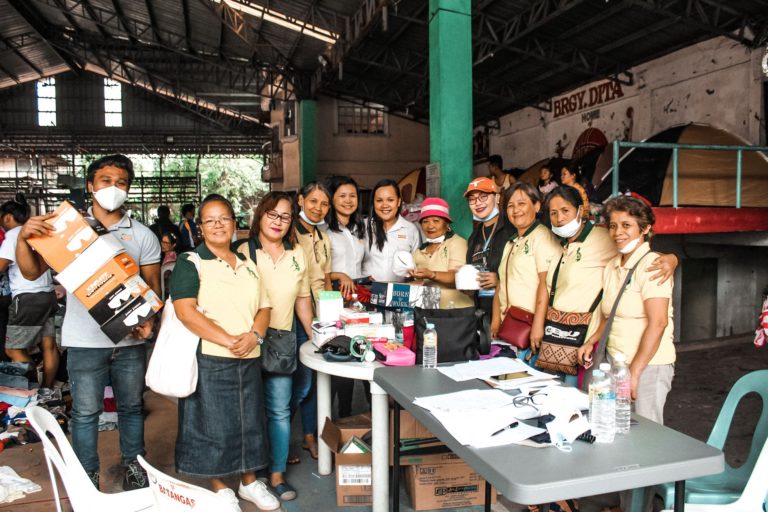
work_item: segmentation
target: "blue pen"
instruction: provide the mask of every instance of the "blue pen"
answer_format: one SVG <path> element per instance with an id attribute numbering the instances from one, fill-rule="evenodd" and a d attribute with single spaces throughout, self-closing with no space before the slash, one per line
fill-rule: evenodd
<path id="1" fill-rule="evenodd" d="M 512 423 L 491 434 L 491 437 L 495 436 L 507 430 L 514 428 L 520 423 L 516 421 Z"/>

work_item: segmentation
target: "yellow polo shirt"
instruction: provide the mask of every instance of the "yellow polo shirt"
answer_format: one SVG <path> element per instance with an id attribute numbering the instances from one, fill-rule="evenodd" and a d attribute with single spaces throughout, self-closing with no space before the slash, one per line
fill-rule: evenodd
<path id="1" fill-rule="evenodd" d="M 316 303 L 320 292 L 324 291 L 325 279 L 325 275 L 331 272 L 331 244 L 330 237 L 324 235 L 320 229 L 315 229 L 313 233 L 309 231 L 299 222 L 296 228 L 297 239 L 304 253 L 305 259 L 308 263 L 308 270 L 309 282 L 314 301 Z"/>
<path id="2" fill-rule="evenodd" d="M 554 301 L 554 308 L 562 312 L 587 313 L 602 289 L 603 272 L 608 262 L 615 258 L 618 253 L 617 249 L 606 228 L 597 226 L 585 220 L 586 224 L 578 238 L 562 247 L 562 261 L 558 256 L 552 260 L 547 277 L 547 290 L 551 293 L 555 269 L 560 265 Z M 599 325 L 600 309 L 598 305 L 593 314 L 585 339 L 589 338 Z"/>
<path id="3" fill-rule="evenodd" d="M 425 268 L 437 272 L 456 270 L 464 264 L 468 247 L 466 240 L 450 231 L 436 252 L 429 255 L 426 251 L 427 243 L 423 245 L 413 253 L 414 261 L 417 268 Z M 473 298 L 454 288 L 436 281 L 426 280 L 424 285 L 435 286 L 441 288 L 440 309 L 446 309 L 452 301 L 453 307 L 459 308 L 475 306 Z"/>
<path id="4" fill-rule="evenodd" d="M 649 364 L 654 365 L 670 364 L 675 362 L 676 356 L 673 341 L 673 308 L 672 304 L 673 282 L 672 278 L 660 286 L 657 281 L 649 280 L 652 274 L 644 271 L 643 266 L 659 256 L 656 252 L 645 257 L 633 274 L 620 300 L 608 339 L 607 348 L 609 354 L 614 355 L 618 352 L 624 353 L 631 362 L 639 346 L 642 335 L 648 323 L 644 308 L 644 301 L 653 298 L 669 298 L 668 313 L 668 323 L 663 333 L 659 348 Z M 650 250 L 650 245 L 646 242 L 639 246 L 624 265 L 621 264 L 621 255 L 617 256 L 606 265 L 603 275 L 603 286 L 604 294 L 601 308 L 604 316 L 608 317 L 621 287 L 629 270 Z"/>
<path id="5" fill-rule="evenodd" d="M 203 314 L 231 335 L 236 335 L 252 331 L 254 320 L 259 309 L 271 307 L 265 287 L 255 265 L 248 258 L 236 253 L 237 259 L 235 268 L 215 256 L 204 243 L 195 249 L 200 261 L 200 272 L 188 258 L 189 252 L 179 255 L 170 280 L 170 292 L 173 299 L 196 298 L 198 306 L 203 309 Z M 203 354 L 221 357 L 236 358 L 229 349 L 205 339 L 201 339 L 201 350 Z M 246 357 L 255 358 L 260 356 L 260 346 L 257 345 Z"/>
<path id="6" fill-rule="evenodd" d="M 506 244 L 499 267 L 499 293 L 500 311 L 503 316 L 510 304 L 530 312 L 535 311 L 537 289 L 539 282 L 538 273 L 547 272 L 553 260 L 559 257 L 561 250 L 555 237 L 548 228 L 536 221 L 521 237 L 516 232 Z"/>
<path id="7" fill-rule="evenodd" d="M 277 261 L 273 261 L 270 255 L 263 250 L 257 239 L 256 244 L 256 267 L 267 291 L 272 308 L 272 312 L 269 327 L 281 330 L 289 330 L 293 329 L 295 301 L 299 297 L 311 297 L 309 282 L 307 266 L 303 251 L 299 245 L 293 248 L 284 243 L 284 251 L 280 256 Z M 247 240 L 243 240 L 237 246 L 237 251 L 250 258 Z"/>

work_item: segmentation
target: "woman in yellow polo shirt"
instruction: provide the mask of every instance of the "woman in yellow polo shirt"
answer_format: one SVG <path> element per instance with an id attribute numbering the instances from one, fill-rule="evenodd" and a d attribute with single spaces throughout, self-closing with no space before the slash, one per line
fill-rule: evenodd
<path id="1" fill-rule="evenodd" d="M 499 291 L 494 297 L 494 303 L 491 327 L 492 334 L 495 338 L 508 307 L 515 306 L 534 315 L 530 333 L 531 346 L 538 346 L 543 336 L 543 321 L 547 307 L 546 275 L 552 260 L 559 255 L 559 248 L 553 233 L 537 220 L 541 207 L 541 196 L 537 188 L 527 183 L 517 182 L 504 192 L 502 207 L 516 231 L 506 244 L 499 267 Z M 518 354 L 525 357 L 529 354 L 525 351 Z"/>
<path id="2" fill-rule="evenodd" d="M 260 202 L 256 209 L 249 236 L 255 245 L 254 255 L 258 272 L 267 290 L 272 307 L 272 313 L 269 328 L 280 331 L 294 331 L 294 313 L 307 333 L 311 333 L 313 311 L 307 266 L 303 250 L 296 243 L 295 218 L 291 197 L 285 192 L 270 192 Z M 294 488 L 286 482 L 285 475 L 290 439 L 290 406 L 292 394 L 292 375 L 281 375 L 264 372 L 265 403 L 271 456 L 270 465 L 270 485 L 281 499 L 286 501 L 295 499 L 297 494 Z M 238 246 L 237 251 L 250 257 L 249 240 L 244 240 Z"/>
<path id="3" fill-rule="evenodd" d="M 422 202 L 419 222 L 426 238 L 426 242 L 418 249 L 413 252 L 414 262 L 416 268 L 410 271 L 412 277 L 425 280 L 427 286 L 436 286 L 441 289 L 440 302 L 440 309 L 452 307 L 459 308 L 470 307 L 474 305 L 473 297 L 455 289 L 455 275 L 458 268 L 464 264 L 468 247 L 467 241 L 450 230 L 451 219 L 448 205 L 446 201 L 440 198 L 427 198 Z"/>
<path id="4" fill-rule="evenodd" d="M 649 273 L 636 270 L 620 298 L 606 346 L 609 358 L 620 352 L 626 355 L 630 369 L 635 413 L 663 424 L 663 409 L 674 374 L 674 364 L 676 357 L 673 341 L 672 279 L 661 284 L 651 281 Z M 619 254 L 606 265 L 603 274 L 603 297 L 600 324 L 595 332 L 579 350 L 579 362 L 583 365 L 602 335 L 608 317 L 629 270 L 640 261 L 639 267 L 659 256 L 652 251 L 648 242 L 655 219 L 652 209 L 640 200 L 632 197 L 620 196 L 606 202 L 604 214 L 609 221 L 608 228 Z"/>
<path id="5" fill-rule="evenodd" d="M 308 267 L 309 282 L 314 304 L 316 304 L 320 291 L 331 290 L 331 248 L 330 237 L 318 227 L 323 224 L 330 207 L 330 194 L 326 186 L 318 182 L 310 182 L 303 187 L 298 194 L 299 218 L 296 224 L 296 237 L 303 251 Z M 302 446 L 316 460 L 318 455 L 315 431 L 317 427 L 317 410 L 316 395 L 312 387 L 314 372 L 298 361 L 296 371 L 293 376 L 293 389 L 291 403 L 291 416 L 295 415 L 297 410 L 301 411 L 303 434 Z M 297 352 L 298 358 L 298 348 L 310 338 L 298 318 L 296 324 Z M 289 454 L 288 464 L 300 463 L 300 457 Z"/>
<path id="6" fill-rule="evenodd" d="M 597 298 L 601 298 L 603 272 L 608 262 L 617 256 L 618 251 L 606 228 L 582 219 L 582 199 L 578 190 L 564 184 L 552 190 L 547 197 L 545 209 L 550 221 L 552 231 L 558 238 L 562 247 L 559 257 L 552 260 L 547 276 L 547 293 L 551 293 L 555 271 L 557 271 L 557 281 L 552 308 L 567 313 L 587 313 Z M 641 270 L 652 273 L 651 281 L 658 279 L 659 283 L 663 283 L 672 276 L 677 265 L 677 258 L 673 255 L 661 255 Z M 600 314 L 596 312 L 592 316 L 584 338 L 588 340 L 598 327 Z M 565 382 L 576 385 L 576 376 L 564 376 Z M 539 348 L 538 343 L 531 347 L 536 352 Z"/>
<path id="7" fill-rule="evenodd" d="M 254 264 L 242 255 L 232 252 L 230 242 L 235 230 L 234 212 L 230 202 L 216 194 L 205 198 L 198 209 L 205 242 L 192 251 L 179 255 L 170 282 L 170 290 L 177 316 L 187 328 L 201 338 L 198 356 L 198 382 L 196 392 L 178 402 L 178 428 L 175 458 L 178 472 L 211 479 L 211 486 L 221 499 L 221 511 L 240 512 L 238 498 L 222 479 L 227 475 L 240 474 L 239 496 L 265 510 L 276 510 L 281 504 L 256 477 L 255 472 L 269 464 L 266 435 L 263 430 L 264 418 L 262 379 L 259 360 L 261 342 L 270 321 L 270 305 L 266 290 Z M 249 401 L 249 407 L 240 407 L 245 400 Z"/>

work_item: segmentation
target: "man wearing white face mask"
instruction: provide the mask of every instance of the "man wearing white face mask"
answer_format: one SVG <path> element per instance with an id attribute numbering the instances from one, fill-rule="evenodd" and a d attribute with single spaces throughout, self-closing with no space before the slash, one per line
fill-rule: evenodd
<path id="1" fill-rule="evenodd" d="M 73 403 L 71 427 L 73 448 L 94 485 L 99 487 L 99 459 L 97 450 L 98 418 L 102 411 L 104 388 L 110 380 L 115 393 L 120 431 L 120 445 L 125 472 L 122 489 L 131 490 L 148 486 L 146 474 L 136 460 L 137 455 L 144 455 L 143 397 L 146 354 L 144 340 L 151 335 L 154 319 L 137 326 L 132 334 L 116 344 L 109 340 L 78 299 L 68 293 L 66 312 L 62 329 L 62 345 L 68 348 L 68 365 Z M 157 238 L 149 228 L 127 216 L 122 208 L 134 177 L 132 162 L 123 155 L 110 155 L 94 161 L 88 168 L 86 182 L 94 201 L 89 213 L 116 237 L 139 266 L 141 276 L 156 293 L 160 294 L 160 246 Z M 19 267 L 25 278 L 30 279 L 45 272 L 48 268 L 45 262 L 27 243 L 28 238 L 34 236 L 49 236 L 54 228 L 46 221 L 53 216 L 49 214 L 30 218 L 20 232 L 16 255 Z"/>
<path id="2" fill-rule="evenodd" d="M 480 288 L 475 296 L 476 307 L 491 315 L 493 306 L 493 300 L 498 282 L 498 269 L 506 243 L 515 232 L 514 228 L 509 222 L 505 215 L 499 215 L 499 188 L 491 178 L 481 177 L 470 182 L 464 194 L 476 225 L 468 240 L 468 249 L 465 262 L 483 270 L 477 274 Z"/>

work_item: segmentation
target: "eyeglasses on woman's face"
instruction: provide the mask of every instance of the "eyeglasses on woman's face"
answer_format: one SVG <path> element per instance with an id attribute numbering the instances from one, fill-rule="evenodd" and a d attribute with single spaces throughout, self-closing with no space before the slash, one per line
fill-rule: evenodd
<path id="1" fill-rule="evenodd" d="M 481 193 L 471 194 L 467 199 L 468 205 L 472 205 L 476 203 L 480 203 L 483 204 L 487 202 L 491 194 L 487 193 Z"/>
<path id="2" fill-rule="evenodd" d="M 267 218 L 273 221 L 278 221 L 284 224 L 289 224 L 292 220 L 292 214 L 280 214 L 274 210 L 270 210 L 266 212 Z"/>
<path id="3" fill-rule="evenodd" d="M 217 218 L 210 218 L 202 220 L 201 223 L 204 227 L 211 227 L 217 224 L 223 225 L 229 225 L 234 220 L 233 217 L 225 216 Z"/>

